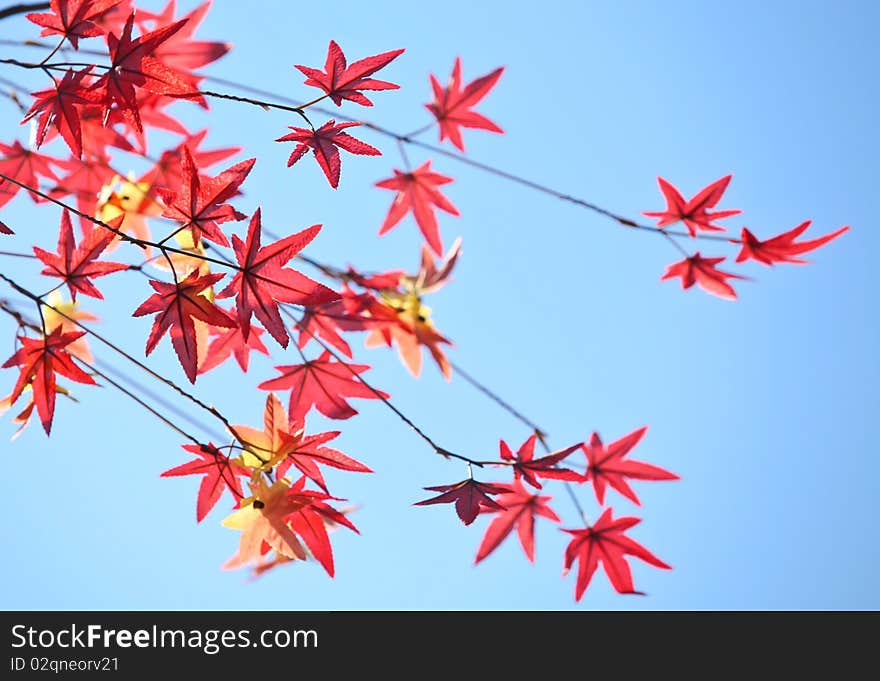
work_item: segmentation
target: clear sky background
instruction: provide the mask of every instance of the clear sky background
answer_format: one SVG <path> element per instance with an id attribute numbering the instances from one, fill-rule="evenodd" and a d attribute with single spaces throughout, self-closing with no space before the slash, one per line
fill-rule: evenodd
<path id="1" fill-rule="evenodd" d="M 651 429 L 635 455 L 681 474 L 679 483 L 636 483 L 642 509 L 611 492 L 614 511 L 645 518 L 631 534 L 676 568 L 670 573 L 632 562 L 640 597 L 615 595 L 601 571 L 580 605 L 573 599 L 574 577 L 560 578 L 566 536 L 546 521 L 538 524 L 536 565 L 529 565 L 513 538 L 477 568 L 471 564 L 487 519 L 464 528 L 448 506 L 413 507 L 424 487 L 461 480 L 464 467 L 438 458 L 380 403 L 359 402 L 360 415 L 345 423 L 338 445 L 376 470 L 373 476 L 328 472 L 332 491 L 361 506 L 354 519 L 363 534 L 334 534 L 338 575 L 331 581 L 315 563 L 292 565 L 249 584 L 246 573 L 218 569 L 237 546 L 238 534 L 220 526 L 227 500 L 200 526 L 194 516 L 197 479 L 159 479 L 160 472 L 187 459 L 177 435 L 110 389 L 77 389 L 78 405 L 60 400 L 51 440 L 34 424 L 13 444 L 8 413 L 0 423 L 4 464 L 0 607 L 29 609 L 681 609 L 878 608 L 880 455 L 875 437 L 880 377 L 876 271 L 878 194 L 877 4 L 869 2 L 676 2 L 442 3 L 314 3 L 299 11 L 286 2 L 239 3 L 217 0 L 198 37 L 233 41 L 235 49 L 208 72 L 300 99 L 313 96 L 292 64 L 323 65 L 328 39 L 336 39 L 351 59 L 402 46 L 408 51 L 382 74 L 403 89 L 376 95 L 374 109 L 343 108 L 404 133 L 428 122 L 429 71 L 446 80 L 456 54 L 462 56 L 466 80 L 505 64 L 502 82 L 478 109 L 506 129 L 506 136 L 466 131 L 468 155 L 631 216 L 664 206 L 654 178 L 662 174 L 689 195 L 730 171 L 735 175 L 723 205 L 745 210 L 726 224 L 770 236 L 811 218 L 815 236 L 850 223 L 850 233 L 810 256 L 811 266 L 746 267 L 735 304 L 658 280 L 666 265 L 681 257 L 658 237 L 625 230 L 591 213 L 441 158 L 434 167 L 457 178 L 446 192 L 463 217 L 440 217 L 445 244 L 464 236 L 464 253 L 454 283 L 428 300 L 440 330 L 457 343 L 450 356 L 549 432 L 554 447 L 584 440 L 595 428 L 609 441 L 647 423 Z M 195 129 L 210 125 L 209 147 L 240 145 L 259 160 L 237 205 L 248 213 L 261 204 L 266 227 L 281 234 L 319 222 L 326 226 L 308 253 L 321 260 L 369 269 L 416 268 L 420 240 L 411 218 L 382 240 L 376 236 L 392 193 L 370 188 L 402 163 L 389 139 L 362 133 L 386 154 L 379 159 L 344 156 L 341 188 L 331 191 L 311 157 L 285 168 L 290 146 L 271 141 L 299 121 L 283 113 L 219 101 L 208 116 L 183 103 L 175 109 Z M 499 437 L 519 445 L 529 431 L 459 379 L 447 384 L 432 365 L 414 382 L 391 351 L 364 350 L 355 336 L 358 358 L 373 365 L 372 380 L 446 448 L 482 457 L 495 455 Z M 237 423 L 260 424 L 265 394 L 254 387 L 295 357 L 276 350 L 273 360 L 256 358 L 247 376 L 231 364 L 199 381 L 196 390 Z M 143 278 L 121 274 L 104 287 L 106 303 L 86 303 L 123 347 L 140 356 L 151 319 L 131 320 L 130 313 L 150 292 Z M 36 209 L 22 196 L 3 215 L 20 235 L 2 240 L 5 248 L 54 247 L 58 211 Z M 5 142 L 28 139 L 11 104 L 0 99 Z M 150 360 L 178 381 L 185 381 L 166 338 Z M 41 288 L 34 263 L 3 260 L 1 268 Z M 1 37 L 34 37 L 37 32 L 20 17 L 0 23 Z M 567 527 L 578 522 L 561 488 L 550 484 Z M 734 247 L 701 245 L 704 255 L 735 255 Z M 12 387 L 15 373 L 0 373 L 0 394 Z M 3 319 L 0 327 L 11 353 L 13 326 Z M 597 514 L 589 488 L 580 488 L 589 514 Z M 333 427 L 312 416 L 310 430 Z M 429 156 L 410 148 L 414 163 Z M 6 66 L 0 76 L 23 78 Z"/>

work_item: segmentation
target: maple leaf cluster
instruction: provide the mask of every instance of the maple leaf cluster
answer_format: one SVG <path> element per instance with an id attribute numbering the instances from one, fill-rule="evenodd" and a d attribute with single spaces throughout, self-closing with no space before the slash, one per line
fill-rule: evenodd
<path id="1" fill-rule="evenodd" d="M 91 386 L 108 379 L 95 364 L 86 339 L 93 336 L 222 421 L 231 443 L 202 442 L 172 424 L 189 441 L 181 447 L 194 458 L 162 472 L 162 477 L 199 476 L 195 519 L 201 523 L 225 496 L 231 499 L 231 513 L 221 524 L 240 533 L 238 550 L 223 567 L 249 567 L 255 576 L 287 564 L 313 559 L 331 576 L 336 572 L 330 533 L 340 527 L 358 532 L 324 477 L 327 468 L 354 473 L 371 473 L 369 466 L 329 445 L 341 431 L 312 432 L 313 416 L 342 421 L 356 416 L 356 399 L 382 402 L 417 431 L 437 454 L 468 465 L 466 479 L 425 488 L 438 494 L 416 505 L 452 504 L 464 525 L 490 517 L 474 562 L 486 560 L 515 529 L 527 560 L 535 561 L 535 519 L 563 523 L 543 485 L 550 481 L 579 491 L 589 482 L 600 510 L 591 524 L 575 502 L 578 526 L 562 528 L 571 538 L 562 560 L 565 574 L 577 565 L 575 597 L 581 599 L 600 564 L 618 593 L 636 593 L 628 556 L 662 569 L 670 567 L 626 534 L 640 519 L 616 515 L 605 499 L 608 487 L 639 506 L 631 481 L 675 480 L 677 476 L 654 465 L 626 458 L 647 432 L 644 427 L 606 445 L 596 432 L 586 441 L 552 452 L 538 431 L 515 451 L 502 439 L 497 459 L 476 460 L 446 451 L 421 432 L 366 378 L 371 366 L 355 361 L 350 334 L 363 333 L 365 347 L 395 347 L 405 368 L 417 378 L 428 355 L 446 380 L 452 380 L 451 341 L 438 330 L 425 298 L 449 284 L 463 247 L 459 237 L 445 254 L 439 215 L 461 215 L 446 193 L 454 178 L 434 168 L 431 157 L 411 166 L 408 156 L 374 187 L 395 193 L 377 233 L 384 236 L 410 216 L 421 234 L 420 262 L 415 272 L 393 269 L 370 272 L 321 264 L 302 253 L 323 231 L 320 223 L 278 235 L 264 226 L 262 208 L 245 211 L 244 189 L 257 159 L 231 160 L 241 148 L 204 148 L 209 130 L 190 130 L 170 109 L 178 104 L 207 110 L 212 99 L 249 102 L 297 118 L 275 142 L 293 144 L 286 166 L 295 166 L 310 153 L 333 191 L 341 187 L 343 154 L 379 158 L 381 150 L 358 137 L 383 131 L 377 125 L 314 105 L 373 107 L 367 94 L 397 90 L 399 85 L 376 76 L 405 52 L 397 48 L 350 62 L 337 41 L 329 44 L 323 68 L 295 65 L 317 97 L 299 106 L 285 105 L 209 91 L 201 69 L 227 54 L 230 44 L 194 38 L 210 1 L 178 18 L 174 0 L 158 13 L 137 8 L 131 0 L 50 0 L 49 11 L 27 14 L 28 21 L 59 43 L 41 63 L 10 62 L 49 77 L 48 87 L 33 91 L 21 123 L 31 125 L 32 143 L 0 142 L 0 210 L 21 194 L 35 203 L 61 209 L 56 247 L 32 245 L 33 256 L 55 288 L 39 296 L 0 276 L 36 304 L 40 323 L 0 306 L 18 322 L 15 351 L 1 367 L 19 370 L 10 394 L 0 401 L 0 411 L 25 402 L 15 421 L 24 427 L 35 412 L 47 435 L 52 431 L 57 395 L 73 396 L 64 381 Z M 91 330 L 96 317 L 80 307 L 83 298 L 102 300 L 108 282 L 136 276 L 145 275 L 132 317 L 152 317 L 143 353 L 150 357 L 166 337 L 189 384 L 233 359 L 243 373 L 251 373 L 251 353 L 286 352 L 273 377 L 261 377 L 255 388 L 267 392 L 262 427 L 231 423 L 216 410 Z M 730 300 L 737 296 L 730 281 L 746 278 L 719 268 L 726 258 L 687 254 L 676 239 L 710 239 L 739 245 L 736 262 L 792 263 L 844 233 L 848 226 L 817 238 L 799 240 L 811 222 L 762 241 L 744 226 L 738 239 L 726 239 L 718 222 L 741 214 L 737 209 L 716 209 L 729 185 L 729 174 L 687 199 L 667 180 L 658 178 L 667 208 L 643 214 L 658 220 L 653 228 L 618 217 L 618 223 L 661 233 L 685 255 L 662 275 Z M 501 80 L 503 66 L 465 83 L 458 57 L 445 85 L 430 74 L 430 124 L 410 135 L 389 134 L 402 146 L 432 128 L 458 151 L 433 150 L 463 160 L 465 130 L 504 131 L 476 109 Z M 477 481 L 473 468 L 508 470 L 505 481 Z M 21 229 L 0 220 L 2 238 L 20 238 Z M 305 275 L 299 265 L 316 268 L 324 281 Z M 80 50 L 86 40 L 103 43 L 103 50 Z M 52 63 L 57 52 L 83 55 Z M 156 150 L 155 133 L 171 143 Z M 687 233 L 668 229 L 680 221 Z M 129 162 L 143 170 L 124 173 Z M 538 442 L 548 451 L 536 457 Z"/>
<path id="2" fill-rule="evenodd" d="M 196 503 L 196 519 L 201 523 L 227 490 L 232 495 L 236 510 L 222 522 L 224 526 L 241 531 L 239 550 L 225 565 L 228 569 L 249 566 L 263 574 L 269 568 L 296 560 L 306 560 L 310 555 L 320 563 L 332 578 L 334 574 L 333 555 L 328 530 L 338 525 L 358 531 L 342 512 L 326 502 L 340 500 L 330 495 L 319 465 L 355 472 L 372 472 L 364 464 L 325 444 L 339 436 L 339 431 L 306 435 L 303 419 L 290 417 L 277 397 L 271 392 L 266 401 L 262 430 L 243 425 L 231 426 L 230 431 L 237 441 L 236 447 L 227 447 L 226 455 L 214 445 L 182 445 L 185 450 L 196 455 L 196 459 L 165 471 L 163 477 L 202 475 Z M 294 483 L 285 475 L 294 467 L 301 475 Z M 252 495 L 244 496 L 242 479 L 247 481 Z M 314 483 L 319 490 L 305 489 L 308 481 Z"/>
<path id="3" fill-rule="evenodd" d="M 252 351 L 268 355 L 267 336 L 287 350 L 292 337 L 300 362 L 278 365 L 279 376 L 259 382 L 260 390 L 289 392 L 286 409 L 273 391 L 267 397 L 262 431 L 245 425 L 227 426 L 235 444 L 224 447 L 195 441 L 182 447 L 197 458 L 166 471 L 164 477 L 200 475 L 195 517 L 201 522 L 228 490 L 235 512 L 223 524 L 242 532 L 240 550 L 226 567 L 252 566 L 257 574 L 287 562 L 313 557 L 332 575 L 334 571 L 328 529 L 355 526 L 336 508 L 320 467 L 367 473 L 370 468 L 326 444 L 340 432 L 309 433 L 305 421 L 312 410 L 331 420 L 354 417 L 353 399 L 387 400 L 388 395 L 363 380 L 368 365 L 355 363 L 344 333 L 367 332 L 367 345 L 397 345 L 406 367 L 418 376 L 422 346 L 427 347 L 448 379 L 452 371 L 441 346 L 450 342 L 436 331 L 420 298 L 446 284 L 461 248 L 458 242 L 439 267 L 425 248 L 419 272 L 410 276 L 399 270 L 365 276 L 352 269 L 332 275 L 340 292 L 307 276 L 289 265 L 320 234 L 321 224 L 266 240 L 259 206 L 249 215 L 240 209 L 240 196 L 257 159 L 239 161 L 218 172 L 211 168 L 241 151 L 237 148 L 203 149 L 208 130 L 191 131 L 168 109 L 180 100 L 208 108 L 198 69 L 225 55 L 230 45 L 193 38 L 210 2 L 177 19 L 173 0 L 158 14 L 137 9 L 129 0 L 53 0 L 48 11 L 26 17 L 61 42 L 44 61 L 48 75 L 57 49 L 79 51 L 84 39 L 102 38 L 107 59 L 74 68 L 70 59 L 49 88 L 32 92 L 33 103 L 23 116 L 34 132 L 30 149 L 16 140 L 0 146 L 0 208 L 24 190 L 34 202 L 62 206 L 57 248 L 32 247 L 45 275 L 69 291 L 70 304 L 36 298 L 41 324 L 21 322 L 17 350 L 2 366 L 20 371 L 15 386 L 0 408 L 10 408 L 27 392 L 32 398 L 15 420 L 25 425 L 35 409 L 47 434 L 52 432 L 56 395 L 70 393 L 57 379 L 95 385 L 103 376 L 92 363 L 83 322 L 96 319 L 79 308 L 78 296 L 103 299 L 99 279 L 124 272 L 144 272 L 152 293 L 131 312 L 134 317 L 152 316 L 144 354 L 151 355 L 166 336 L 189 382 L 233 359 L 247 373 Z M 396 84 L 373 77 L 404 51 L 394 50 L 349 63 L 338 44 L 331 41 L 324 70 L 296 66 L 325 99 L 372 107 L 364 92 L 397 89 Z M 330 120 L 315 128 L 302 107 L 297 111 L 308 127 L 294 126 L 278 142 L 296 142 L 288 166 L 311 151 L 334 190 L 340 184 L 341 151 L 377 157 L 381 151 L 349 134 L 359 123 Z M 429 210 L 418 188 L 399 186 L 399 194 L 421 222 Z M 178 136 L 178 143 L 153 153 L 151 130 Z M 147 163 L 139 175 L 118 171 L 119 154 Z M 458 105 L 451 99 L 438 115 L 443 130 L 469 121 L 442 120 Z M 38 149 L 59 140 L 67 155 L 49 155 Z M 244 237 L 230 231 L 238 222 L 247 224 Z M 303 353 L 311 342 L 320 347 L 315 357 Z M 122 244 L 136 247 L 110 259 Z M 440 244 L 435 221 L 431 246 Z M 146 259 L 121 262 L 134 253 Z M 481 98 L 471 94 L 466 108 Z M 3 235 L 15 232 L 3 222 Z"/>
<path id="4" fill-rule="evenodd" d="M 713 210 L 721 200 L 733 176 L 727 175 L 709 184 L 688 200 L 669 182 L 662 177 L 658 178 L 659 187 L 667 203 L 665 210 L 643 212 L 645 216 L 656 218 L 656 228 L 661 231 L 679 222 L 684 224 L 690 238 L 699 238 L 702 233 L 715 233 L 727 230 L 716 222 L 739 215 L 742 211 L 738 209 Z M 845 226 L 823 236 L 808 240 L 796 241 L 809 227 L 813 221 L 807 220 L 796 227 L 773 237 L 761 240 L 744 226 L 739 239 L 729 239 L 730 243 L 741 246 L 736 259 L 737 264 L 753 259 L 769 267 L 777 263 L 804 264 L 808 262 L 796 257 L 819 248 L 847 231 L 849 227 Z M 727 300 L 735 300 L 737 295 L 729 280 L 742 280 L 747 278 L 718 268 L 727 257 L 705 257 L 698 251 L 668 266 L 660 280 L 680 278 L 683 290 L 697 285 L 708 293 Z"/>
<path id="5" fill-rule="evenodd" d="M 677 480 L 678 476 L 652 464 L 626 458 L 648 430 L 644 427 L 606 445 L 595 431 L 588 440 L 536 458 L 535 448 L 538 441 L 545 445 L 542 433 L 533 433 L 514 453 L 508 443 L 501 439 L 498 460 L 471 462 L 482 467 L 506 467 L 514 472 L 511 482 L 483 482 L 475 479 L 469 464 L 469 477 L 456 483 L 425 488 L 440 493 L 415 505 L 453 504 L 460 520 L 468 526 L 482 514 L 492 515 L 476 554 L 475 563 L 481 562 L 496 550 L 515 529 L 526 559 L 535 562 L 535 521 L 539 516 L 554 523 L 562 523 L 561 518 L 551 506 L 552 496 L 543 494 L 543 480 L 556 480 L 572 486 L 592 482 L 598 504 L 603 508 L 596 522 L 591 525 L 583 515 L 584 528 L 560 528 L 572 537 L 564 555 L 564 574 L 568 573 L 575 562 L 579 562 L 575 591 L 576 601 L 581 599 L 600 563 L 617 593 L 640 594 L 635 588 L 626 555 L 638 558 L 655 567 L 670 569 L 668 565 L 624 533 L 641 520 L 635 517 L 613 517 L 613 507 L 605 507 L 605 492 L 608 485 L 638 506 L 640 502 L 628 481 L 634 480 L 649 481 Z M 586 461 L 581 471 L 565 466 L 574 453 L 581 453 Z"/>

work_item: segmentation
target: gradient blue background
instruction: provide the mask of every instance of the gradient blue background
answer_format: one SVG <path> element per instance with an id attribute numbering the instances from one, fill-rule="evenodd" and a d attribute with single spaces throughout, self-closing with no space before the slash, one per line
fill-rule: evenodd
<path id="1" fill-rule="evenodd" d="M 600 572 L 580 605 L 573 600 L 574 578 L 560 579 L 564 535 L 548 523 L 538 524 L 538 563 L 529 566 L 513 538 L 477 568 L 471 564 L 486 521 L 463 528 L 449 507 L 414 508 L 423 486 L 461 480 L 464 467 L 441 460 L 379 404 L 359 402 L 360 415 L 345 424 L 339 446 L 375 468 L 375 476 L 328 473 L 332 490 L 362 506 L 354 518 L 363 533 L 333 536 L 339 575 L 330 581 L 316 564 L 296 564 L 248 584 L 244 572 L 222 572 L 218 566 L 234 551 L 239 535 L 220 526 L 221 507 L 199 526 L 194 522 L 196 479 L 161 480 L 158 473 L 186 459 L 177 435 L 109 389 L 77 389 L 80 406 L 60 401 L 51 440 L 35 424 L 13 445 L 8 414 L 0 424 L 4 465 L 0 606 L 5 608 L 528 609 L 878 608 L 880 597 L 874 583 L 880 562 L 876 521 L 880 459 L 875 434 L 878 400 L 877 248 L 878 179 L 877 4 L 869 2 L 651 2 L 530 4 L 450 1 L 421 8 L 410 3 L 313 3 L 298 11 L 285 2 L 238 3 L 219 0 L 197 35 L 234 41 L 235 49 L 208 72 L 294 97 L 312 96 L 291 64 L 322 65 L 328 40 L 337 39 L 351 59 L 402 46 L 408 49 L 384 74 L 404 88 L 376 95 L 374 109 L 344 109 L 404 132 L 427 122 L 428 72 L 445 80 L 456 54 L 462 55 L 466 80 L 504 64 L 505 77 L 479 109 L 506 129 L 506 136 L 466 132 L 469 155 L 633 216 L 663 206 L 654 178 L 661 173 L 689 195 L 729 171 L 736 174 L 723 204 L 746 211 L 727 224 L 773 235 L 812 217 L 816 236 L 848 223 L 853 231 L 810 257 L 811 266 L 745 267 L 739 302 L 730 303 L 658 278 L 677 253 L 652 235 L 625 231 L 594 215 L 438 157 L 435 167 L 457 178 L 447 191 L 463 218 L 440 218 L 446 244 L 462 233 L 466 247 L 453 284 L 428 300 L 440 329 L 458 344 L 451 356 L 544 427 L 557 447 L 587 438 L 594 428 L 610 440 L 646 423 L 652 427 L 636 456 L 680 473 L 680 483 L 637 484 L 642 510 L 611 492 L 615 511 L 646 518 L 631 534 L 675 567 L 670 573 L 633 562 L 636 583 L 646 598 L 617 596 Z M 401 162 L 389 139 L 362 134 L 386 153 L 383 159 L 344 157 L 341 188 L 333 193 L 310 157 L 290 170 L 283 166 L 290 147 L 271 142 L 298 121 L 282 113 L 218 102 L 207 117 L 182 103 L 176 109 L 194 129 L 210 125 L 209 147 L 237 144 L 259 159 L 238 207 L 247 212 L 262 204 L 266 227 L 284 233 L 321 221 L 326 227 L 308 254 L 319 259 L 371 269 L 417 266 L 419 236 L 410 218 L 384 239 L 375 238 L 392 194 L 370 188 Z M 500 436 L 517 445 L 528 430 L 458 379 L 447 385 L 432 365 L 414 382 L 391 352 L 363 350 L 355 337 L 359 357 L 373 365 L 372 379 L 445 447 L 479 456 L 493 456 Z M 258 358 L 246 377 L 231 364 L 199 381 L 196 389 L 236 423 L 260 424 L 264 395 L 254 387 L 293 357 L 276 352 L 274 361 Z M 118 275 L 103 304 L 86 301 L 125 348 L 140 356 L 151 320 L 128 317 L 149 292 L 144 279 Z M 21 234 L 3 241 L 3 248 L 53 247 L 58 213 L 34 208 L 22 196 L 3 215 Z M 150 360 L 178 380 L 185 380 L 166 339 Z M 38 286 L 34 263 L 3 260 L 2 269 Z M 22 18 L 2 22 L 3 37 L 35 36 Z M 7 142 L 16 132 L 17 112 L 1 99 Z M 577 522 L 561 489 L 556 488 L 566 526 Z M 11 370 L 2 374 L 2 393 L 15 381 Z M 12 325 L 0 320 L 11 353 Z M 703 254 L 736 252 L 706 244 Z"/>

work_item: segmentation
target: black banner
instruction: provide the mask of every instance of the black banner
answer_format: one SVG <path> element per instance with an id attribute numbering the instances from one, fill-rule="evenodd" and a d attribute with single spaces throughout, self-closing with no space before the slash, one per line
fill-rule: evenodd
<path id="1" fill-rule="evenodd" d="M 255 673 L 320 670 L 333 679 L 352 667 L 358 672 L 410 671 L 415 678 L 423 675 L 422 665 L 440 672 L 459 666 L 459 678 L 470 679 L 479 670 L 523 669 L 597 670 L 609 665 L 626 671 L 626 679 L 639 669 L 650 672 L 697 668 L 710 675 L 736 668 L 755 671 L 772 661 L 788 670 L 812 667 L 821 659 L 833 661 L 837 675 L 862 659 L 874 673 L 873 651 L 880 621 L 877 613 L 668 612 L 664 613 L 570 612 L 32 612 L 0 612 L 6 647 L 0 679 L 31 675 L 82 677 L 94 675 L 128 678 L 192 671 L 221 678 L 254 678 Z"/>

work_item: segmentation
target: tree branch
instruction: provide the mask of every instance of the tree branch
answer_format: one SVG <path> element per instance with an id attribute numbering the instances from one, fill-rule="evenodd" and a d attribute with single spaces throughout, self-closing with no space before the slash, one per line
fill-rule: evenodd
<path id="1" fill-rule="evenodd" d="M 50 2 L 36 2 L 34 3 L 21 3 L 0 9 L 0 20 L 13 16 L 34 11 L 46 10 L 50 8 Z"/>

